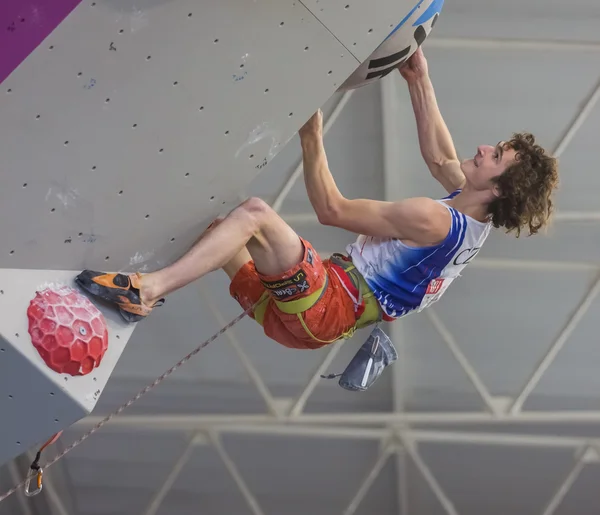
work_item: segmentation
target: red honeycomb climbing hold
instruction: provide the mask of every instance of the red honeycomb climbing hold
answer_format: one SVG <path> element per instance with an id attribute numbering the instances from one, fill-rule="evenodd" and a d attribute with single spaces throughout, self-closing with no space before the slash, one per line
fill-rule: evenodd
<path id="1" fill-rule="evenodd" d="M 103 315 L 91 302 L 88 298 L 72 288 L 66 287 L 47 288 L 37 293 L 30 303 L 27 313 L 29 324 L 29 332 L 33 345 L 49 368 L 56 372 L 75 376 L 89 374 L 94 368 L 99 366 L 108 346 L 108 329 Z"/>

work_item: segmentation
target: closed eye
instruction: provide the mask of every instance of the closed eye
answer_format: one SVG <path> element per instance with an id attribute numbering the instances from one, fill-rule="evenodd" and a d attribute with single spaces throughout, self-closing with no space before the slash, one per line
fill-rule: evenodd
<path id="1" fill-rule="evenodd" d="M 501 161 L 504 151 L 503 145 L 500 143 L 496 146 L 495 151 L 495 152 L 493 156 L 496 161 L 499 162 Z"/>

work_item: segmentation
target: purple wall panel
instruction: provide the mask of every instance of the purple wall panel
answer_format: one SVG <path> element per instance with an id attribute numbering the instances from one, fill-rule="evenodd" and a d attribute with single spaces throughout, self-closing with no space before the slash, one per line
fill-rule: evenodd
<path id="1" fill-rule="evenodd" d="M 29 55 L 66 17 L 82 0 L 0 0 L 0 83 L 6 79 Z"/>

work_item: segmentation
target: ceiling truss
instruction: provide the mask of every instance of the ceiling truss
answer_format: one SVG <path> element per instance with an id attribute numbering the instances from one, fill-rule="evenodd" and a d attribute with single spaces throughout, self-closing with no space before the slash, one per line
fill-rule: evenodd
<path id="1" fill-rule="evenodd" d="M 276 437 L 299 436 L 309 438 L 364 439 L 380 442 L 380 451 L 343 513 L 349 515 L 355 512 L 386 463 L 393 455 L 398 461 L 398 515 L 411 515 L 407 498 L 405 460 L 411 460 L 447 515 L 459 514 L 419 452 L 419 442 L 568 449 L 573 449 L 573 464 L 540 515 L 553 515 L 586 465 L 599 462 L 600 439 L 577 437 L 467 431 L 469 425 L 494 424 L 564 424 L 600 421 L 600 411 L 527 412 L 523 410 L 524 404 L 554 360 L 600 291 L 600 272 L 517 396 L 510 398 L 494 396 L 487 388 L 453 337 L 432 308 L 424 313 L 441 337 L 481 398 L 483 407 L 482 412 L 412 413 L 404 411 L 402 395 L 402 373 L 398 363 L 393 366 L 394 411 L 389 413 L 346 413 L 308 414 L 303 410 L 319 379 L 341 348 L 341 342 L 333 344 L 296 398 L 284 399 L 274 397 L 233 333 L 229 331 L 225 336 L 239 357 L 249 377 L 265 403 L 266 413 L 257 415 L 139 416 L 120 416 L 111 422 L 111 430 L 143 428 L 147 430 L 187 432 L 192 435 L 185 448 L 165 474 L 163 482 L 141 515 L 156 515 L 162 503 L 198 445 L 212 445 L 254 515 L 266 515 L 222 443 L 221 434 L 258 434 Z M 492 40 L 449 38 L 432 38 L 428 43 L 430 47 L 451 48 L 556 50 L 600 52 L 600 44 L 542 41 Z M 597 263 L 539 262 L 479 258 L 472 266 L 500 269 L 600 270 Z M 395 138 L 393 123 L 389 114 L 398 109 L 393 80 L 381 81 L 383 113 L 386 191 L 394 191 L 388 183 L 396 179 L 389 173 L 393 153 L 385 143 Z M 600 98 L 600 84 L 598 84 L 565 130 L 555 149 L 559 154 L 563 152 Z M 302 173 L 301 161 L 272 204 L 278 212 L 286 196 Z M 556 215 L 558 221 L 600 221 L 600 213 L 563 212 Z M 70 515 L 51 485 L 49 476 L 45 480 L 57 515 Z M 351 96 L 350 92 L 344 94 L 325 125 L 325 132 L 331 127 Z M 441 425 L 450 423 L 460 425 L 465 429 L 451 431 L 414 428 L 418 424 Z M 205 291 L 200 291 L 219 324 L 226 325 L 224 317 Z M 310 214 L 284 216 L 289 222 L 314 223 L 317 217 Z M 90 416 L 76 424 L 75 428 L 87 428 L 98 423 L 102 417 Z M 393 339 L 402 347 L 401 329 L 393 328 Z M 28 504 L 21 503 L 23 515 L 28 515 Z M 14 466 L 9 470 L 18 479 Z"/>

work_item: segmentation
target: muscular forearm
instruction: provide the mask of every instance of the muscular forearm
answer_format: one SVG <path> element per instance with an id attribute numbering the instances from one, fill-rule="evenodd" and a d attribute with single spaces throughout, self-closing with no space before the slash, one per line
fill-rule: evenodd
<path id="1" fill-rule="evenodd" d="M 449 131 L 440 112 L 435 95 L 434 89 L 430 79 L 427 75 L 417 80 L 413 81 L 408 84 L 413 108 L 415 114 L 420 147 L 422 155 L 427 164 L 432 171 L 450 161 L 457 159 L 456 151 Z"/>
<path id="2" fill-rule="evenodd" d="M 301 140 L 305 183 L 308 196 L 317 216 L 322 223 L 329 223 L 334 218 L 340 202 L 343 198 L 336 184 L 330 171 L 321 135 L 316 133 L 305 135 Z"/>

